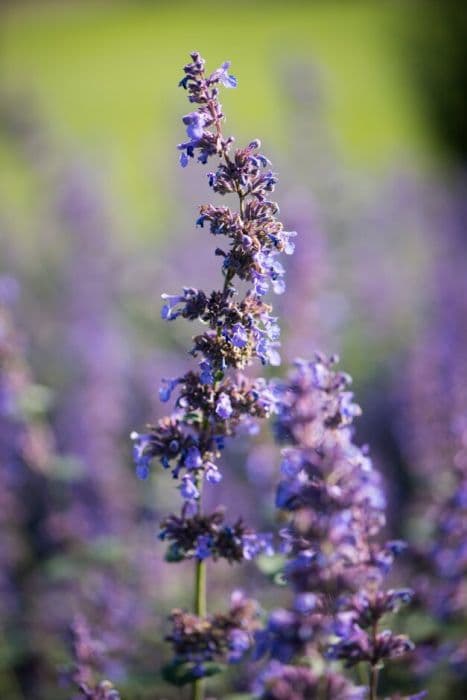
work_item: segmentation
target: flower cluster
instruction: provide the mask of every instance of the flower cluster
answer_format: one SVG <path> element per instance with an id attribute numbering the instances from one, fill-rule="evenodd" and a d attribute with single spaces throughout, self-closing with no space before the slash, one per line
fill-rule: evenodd
<path id="1" fill-rule="evenodd" d="M 255 632 L 260 627 L 259 616 L 259 609 L 256 602 L 246 598 L 241 592 L 235 590 L 231 597 L 230 610 L 225 614 L 217 614 L 202 618 L 193 614 L 176 609 L 172 611 L 171 617 L 172 629 L 167 639 L 172 645 L 174 652 L 174 665 L 188 665 L 191 674 L 195 677 L 205 676 L 209 662 L 218 661 L 238 662 L 253 645 Z"/>
<path id="2" fill-rule="evenodd" d="M 210 557 L 215 560 L 221 558 L 225 559 L 230 563 L 253 559 L 260 552 L 267 554 L 273 554 L 271 534 L 259 535 L 245 526 L 240 518 L 232 525 L 227 525 L 224 521 L 224 509 L 218 508 L 210 515 L 195 514 L 191 517 L 186 516 L 186 506 L 181 516 L 169 515 L 161 524 L 160 539 L 171 542 L 167 555 L 167 560 L 172 562 L 195 557 L 201 561 Z"/>
<path id="3" fill-rule="evenodd" d="M 175 479 L 183 470 L 182 494 L 187 501 L 198 497 L 193 488 L 197 475 L 203 473 L 208 482 L 217 483 L 222 478 L 216 463 L 224 447 L 226 437 L 233 436 L 238 429 L 253 433 L 258 429 L 255 419 L 269 418 L 275 407 L 275 398 L 272 388 L 262 379 L 252 380 L 239 373 L 232 377 L 225 377 L 222 381 L 213 383 L 205 381 L 204 370 L 200 373 L 190 372 L 180 378 L 163 381 L 159 397 L 164 401 L 168 401 L 174 389 L 179 387 L 175 410 L 170 417 L 161 419 L 156 426 L 151 426 L 146 434 L 133 433 L 134 442 L 134 456 L 140 478 L 148 477 L 150 460 L 158 458 L 164 468 L 170 468 Z"/>
<path id="4" fill-rule="evenodd" d="M 367 697 L 366 688 L 354 686 L 339 674 L 330 672 L 319 674 L 304 666 L 283 665 L 278 662 L 272 662 L 261 676 L 257 685 L 257 692 L 262 700 L 312 700 L 319 700 L 319 698 L 328 698 L 334 700 L 363 700 Z"/>
<path id="5" fill-rule="evenodd" d="M 375 539 L 384 524 L 385 503 L 377 473 L 374 469 L 366 449 L 359 448 L 352 440 L 352 421 L 360 412 L 349 389 L 350 377 L 333 369 L 336 359 L 317 355 L 313 362 L 297 362 L 295 371 L 287 384 L 279 388 L 279 412 L 276 421 L 276 437 L 284 445 L 281 468 L 283 478 L 277 490 L 277 506 L 291 514 L 289 525 L 283 530 L 284 550 L 288 557 L 285 575 L 295 594 L 293 609 L 273 612 L 260 643 L 274 657 L 285 663 L 304 655 L 343 660 L 347 666 L 367 661 L 373 673 L 384 659 L 396 657 L 410 650 L 413 645 L 406 637 L 378 628 L 381 618 L 410 600 L 411 592 L 407 589 L 384 591 L 382 584 L 396 554 L 404 547 L 401 542 L 390 542 L 380 546 Z"/>

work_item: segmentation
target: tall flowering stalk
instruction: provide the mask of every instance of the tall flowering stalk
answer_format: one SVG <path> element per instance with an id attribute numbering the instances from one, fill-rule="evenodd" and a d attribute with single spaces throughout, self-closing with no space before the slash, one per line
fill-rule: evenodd
<path id="1" fill-rule="evenodd" d="M 98 681 L 95 676 L 100 675 L 103 652 L 102 645 L 92 637 L 85 619 L 77 614 L 71 627 L 71 637 L 74 665 L 69 674 L 71 682 L 76 686 L 79 692 L 79 696 L 75 696 L 72 700 L 78 700 L 83 697 L 87 700 L 120 700 L 120 695 L 111 682 L 107 680 Z"/>
<path id="2" fill-rule="evenodd" d="M 210 74 L 205 73 L 205 61 L 195 51 L 186 67 L 180 85 L 187 91 L 189 102 L 197 107 L 183 118 L 188 139 L 179 145 L 181 166 L 185 167 L 194 159 L 203 164 L 213 159 L 217 166 L 208 176 L 209 185 L 215 194 L 237 196 L 238 210 L 209 204 L 201 206 L 197 226 L 226 241 L 214 251 L 222 261 L 223 286 L 209 293 L 187 286 L 179 294 L 163 294 L 162 317 L 169 322 L 179 318 L 201 322 L 205 329 L 194 337 L 190 352 L 199 365 L 179 377 L 163 380 L 159 395 L 162 401 L 168 401 L 176 394 L 174 411 L 142 434 L 133 433 L 137 474 L 144 479 L 148 477 L 150 464 L 155 458 L 177 480 L 182 502 L 180 515 L 171 514 L 162 522 L 160 538 L 170 543 L 167 556 L 170 561 L 193 559 L 195 563 L 193 614 L 174 609 L 171 616 L 172 630 L 168 637 L 174 651 L 174 659 L 165 676 L 176 683 L 193 683 L 193 698 L 203 698 L 202 678 L 216 670 L 212 665 L 213 661 L 237 662 L 253 642 L 253 634 L 257 627 L 257 605 L 235 591 L 228 614 L 206 615 L 206 560 L 223 558 L 232 563 L 251 559 L 259 553 L 272 551 L 269 536 L 257 534 L 240 520 L 227 525 L 222 509 L 210 514 L 203 511 L 202 499 L 204 487 L 222 480 L 219 461 L 227 439 L 242 431 L 257 432 L 257 420 L 269 417 L 274 410 L 275 396 L 265 379 L 251 379 L 241 371 L 258 359 L 264 364 L 279 365 L 279 329 L 271 307 L 264 299 L 270 288 L 276 293 L 284 292 L 283 268 L 278 258 L 281 253 L 292 254 L 294 232 L 286 232 L 277 218 L 278 205 L 268 199 L 276 184 L 269 162 L 259 151 L 260 143 L 257 139 L 244 148 L 233 148 L 234 139 L 223 134 L 224 117 L 219 99 L 219 87 L 236 88 L 237 81 L 229 72 L 229 62 Z M 235 279 L 247 290 L 241 294 L 234 285 Z"/>
<path id="3" fill-rule="evenodd" d="M 294 593 L 293 604 L 290 610 L 276 610 L 270 616 L 267 630 L 260 636 L 261 644 L 275 660 L 266 670 L 258 687 L 262 700 L 285 698 L 369 698 L 375 700 L 378 696 L 378 676 L 384 662 L 412 649 L 412 643 L 404 636 L 381 627 L 381 619 L 411 598 L 409 589 L 385 590 L 384 581 L 396 553 L 404 546 L 399 542 L 378 543 L 377 538 L 384 524 L 385 502 L 378 473 L 374 469 L 366 450 L 357 446 L 352 439 L 352 421 L 361 412 L 348 388 L 350 380 L 349 376 L 332 368 L 337 359 L 318 355 L 313 362 L 299 361 L 288 382 L 278 389 L 280 396 L 276 432 L 279 443 L 284 445 L 281 467 L 282 477 L 277 493 L 277 507 L 290 513 L 290 521 L 282 533 L 287 560 L 285 576 Z M 354 687 L 345 678 L 328 667 L 327 662 L 341 659 L 348 668 L 364 663 L 368 669 L 368 687 Z"/>
<path id="4" fill-rule="evenodd" d="M 412 350 L 404 387 L 405 401 L 404 422 L 400 433 L 414 485 L 414 501 L 411 505 L 412 527 L 415 531 L 414 564 L 413 572 L 418 612 L 427 615 L 428 629 L 420 638 L 415 659 L 415 669 L 435 688 L 439 685 L 450 696 L 461 696 L 467 684 L 467 646 L 466 639 L 467 615 L 467 320 L 467 250 L 465 240 L 466 192 L 465 182 L 459 182 L 437 205 L 439 209 L 431 212 L 436 227 L 433 236 L 433 263 L 431 286 L 427 291 L 428 314 L 419 340 Z"/>
<path id="5" fill-rule="evenodd" d="M 16 280 L 8 276 L 0 276 L 0 531 L 0 651 L 3 661 L 0 677 L 0 695 L 15 700 L 26 696 L 34 697 L 40 679 L 44 671 L 45 659 L 39 647 L 31 624 L 36 606 L 35 597 L 28 594 L 40 572 L 36 562 L 47 553 L 47 542 L 42 531 L 43 495 L 46 483 L 45 476 L 55 456 L 52 433 L 45 416 L 46 398 L 45 388 L 36 384 L 26 358 L 26 345 L 24 337 L 18 330 L 15 315 L 14 302 L 18 289 Z M 18 646 L 17 631 L 22 630 Z M 10 658 L 10 665 L 4 662 Z"/>

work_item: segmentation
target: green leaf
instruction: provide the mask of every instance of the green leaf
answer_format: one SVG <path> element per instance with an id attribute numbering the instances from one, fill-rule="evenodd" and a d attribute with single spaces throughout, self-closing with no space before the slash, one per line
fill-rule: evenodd
<path id="1" fill-rule="evenodd" d="M 260 571 L 264 574 L 269 576 L 273 576 L 279 573 L 283 570 L 285 563 L 285 559 L 283 555 L 275 554 L 271 556 L 261 555 L 257 560 L 257 566 Z"/>
<path id="2" fill-rule="evenodd" d="M 186 413 L 184 417 L 186 421 L 187 420 L 189 421 L 191 420 L 195 421 L 196 420 L 200 421 L 200 414 L 197 412 L 191 411 L 193 412 Z"/>
<path id="3" fill-rule="evenodd" d="M 51 390 L 44 386 L 37 384 L 29 386 L 23 393 L 20 398 L 19 401 L 20 410 L 29 418 L 36 418 L 41 416 L 48 410 L 49 410 L 53 402 L 53 394 Z"/>
<path id="4" fill-rule="evenodd" d="M 177 543 L 172 543 L 167 550 L 164 558 L 166 562 L 171 563 L 177 563 L 184 560 L 184 555 L 180 551 L 176 544 Z"/>
<path id="5" fill-rule="evenodd" d="M 166 665 L 162 670 L 162 676 L 164 680 L 178 687 L 192 683 L 200 677 L 194 673 L 196 666 L 193 662 L 175 662 L 175 661 Z M 212 662 L 203 663 L 204 672 L 203 677 L 209 677 L 224 671 L 226 667 L 224 665 Z"/>

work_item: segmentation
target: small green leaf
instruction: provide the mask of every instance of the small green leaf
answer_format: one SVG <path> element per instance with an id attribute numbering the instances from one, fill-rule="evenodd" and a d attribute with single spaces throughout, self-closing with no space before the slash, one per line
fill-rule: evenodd
<path id="1" fill-rule="evenodd" d="M 171 563 L 177 563 L 184 560 L 184 555 L 180 551 L 176 544 L 177 543 L 172 543 L 167 550 L 164 558 L 166 562 Z"/>
<path id="2" fill-rule="evenodd" d="M 200 418 L 200 416 L 198 412 L 192 412 L 186 413 L 185 416 L 184 416 L 186 420 L 199 420 Z"/>
<path id="3" fill-rule="evenodd" d="M 281 555 L 276 554 L 271 556 L 261 555 L 257 560 L 257 565 L 259 570 L 264 574 L 269 576 L 273 576 L 279 573 L 283 570 L 285 562 L 285 558 Z"/>
<path id="4" fill-rule="evenodd" d="M 162 670 L 162 676 L 164 680 L 178 687 L 192 683 L 200 677 L 195 672 L 196 665 L 191 662 L 175 662 L 175 661 L 166 665 Z M 202 664 L 204 670 L 203 677 L 209 677 L 224 671 L 226 666 L 212 662 L 207 662 Z"/>
<path id="5" fill-rule="evenodd" d="M 41 416 L 47 411 L 49 410 L 53 402 L 53 394 L 51 390 L 44 386 L 37 384 L 29 386 L 22 394 L 19 400 L 20 409 L 26 417 L 35 418 Z"/>

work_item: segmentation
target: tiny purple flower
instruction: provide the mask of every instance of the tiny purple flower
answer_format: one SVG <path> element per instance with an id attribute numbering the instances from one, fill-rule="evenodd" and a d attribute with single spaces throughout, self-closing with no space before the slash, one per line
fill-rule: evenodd
<path id="1" fill-rule="evenodd" d="M 192 446 L 188 448 L 187 453 L 184 459 L 184 463 L 186 468 L 191 469 L 196 469 L 202 466 L 202 458 L 199 450 L 197 446 Z"/>
<path id="2" fill-rule="evenodd" d="M 229 650 L 228 661 L 231 663 L 238 663 L 251 646 L 250 636 L 244 630 L 238 629 L 233 629 L 230 633 L 228 638 Z"/>
<path id="3" fill-rule="evenodd" d="M 168 402 L 171 396 L 174 389 L 177 385 L 179 381 L 177 377 L 177 379 L 162 379 L 161 384 L 159 391 L 159 397 L 162 402 Z"/>
<path id="4" fill-rule="evenodd" d="M 202 384 L 214 384 L 214 376 L 212 370 L 211 364 L 207 360 L 200 362 L 200 367 L 201 371 L 200 376 L 200 380 Z"/>
<path id="5" fill-rule="evenodd" d="M 184 116 L 182 119 L 183 123 L 187 126 L 186 132 L 190 139 L 194 140 L 198 140 L 202 138 L 204 126 L 206 121 L 206 117 L 202 114 L 196 111 Z"/>
<path id="6" fill-rule="evenodd" d="M 227 61 L 222 64 L 221 68 L 217 69 L 210 77 L 210 81 L 217 80 L 225 87 L 228 88 L 237 88 L 238 82 L 235 76 L 229 74 L 228 70 L 231 64 L 230 61 Z"/>
<path id="7" fill-rule="evenodd" d="M 160 297 L 166 302 L 163 306 L 161 310 L 161 316 L 163 320 L 168 320 L 168 321 L 176 319 L 180 315 L 181 311 L 173 311 L 173 307 L 174 307 L 185 299 L 183 295 L 171 295 L 164 293 Z"/>
<path id="8" fill-rule="evenodd" d="M 217 466 L 211 462 L 206 462 L 206 469 L 205 476 L 206 474 L 206 479 L 209 483 L 216 484 L 222 480 L 222 476 Z"/>
<path id="9" fill-rule="evenodd" d="M 196 559 L 203 560 L 211 556 L 211 546 L 212 542 L 210 537 L 206 535 L 200 535 L 197 539 L 197 543 L 195 553 Z"/>
<path id="10" fill-rule="evenodd" d="M 254 534 L 243 536 L 243 555 L 246 560 L 251 560 L 260 554 L 264 554 L 271 557 L 274 553 L 274 549 L 272 545 L 272 535 L 268 533 L 260 534 L 259 532 Z"/>
<path id="11" fill-rule="evenodd" d="M 244 326 L 240 323 L 237 323 L 232 326 L 232 334 L 231 336 L 232 342 L 235 347 L 242 348 L 246 346 L 248 341 L 248 337 L 247 332 Z"/>
<path id="12" fill-rule="evenodd" d="M 199 498 L 199 492 L 194 483 L 191 477 L 187 474 L 185 474 L 182 479 L 180 490 L 182 496 L 184 500 L 189 501 L 195 500 Z"/>
<path id="13" fill-rule="evenodd" d="M 233 409 L 231 403 L 230 398 L 227 394 L 223 393 L 219 396 L 216 406 L 216 413 L 221 419 L 226 420 L 232 415 Z"/>

